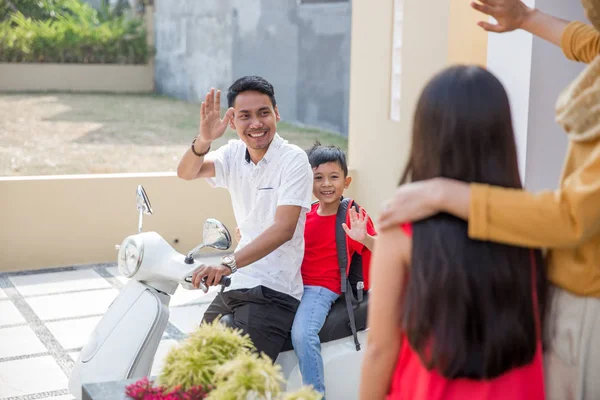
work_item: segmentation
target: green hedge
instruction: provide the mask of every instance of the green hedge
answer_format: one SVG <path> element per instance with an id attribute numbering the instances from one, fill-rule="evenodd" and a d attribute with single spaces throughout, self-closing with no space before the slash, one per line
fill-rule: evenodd
<path id="1" fill-rule="evenodd" d="M 146 41 L 146 31 L 142 18 L 132 18 L 110 11 L 105 6 L 100 12 L 79 0 L 22 0 L 16 1 L 0 0 L 0 62 L 96 63 L 139 64 L 146 63 L 150 54 Z"/>

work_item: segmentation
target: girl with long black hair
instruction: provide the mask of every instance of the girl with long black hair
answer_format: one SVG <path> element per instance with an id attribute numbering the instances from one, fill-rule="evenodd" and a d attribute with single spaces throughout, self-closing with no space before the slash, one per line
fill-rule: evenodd
<path id="1" fill-rule="evenodd" d="M 540 320 L 546 301 L 546 275 L 540 252 L 533 249 L 468 239 L 467 222 L 446 214 L 438 214 L 425 220 L 386 231 L 378 239 L 373 257 L 372 292 L 369 307 L 369 337 L 362 371 L 361 398 L 365 400 L 390 399 L 491 399 L 544 399 L 544 390 Z M 491 73 L 480 67 L 457 66 L 446 69 L 434 77 L 423 90 L 415 111 L 411 153 L 401 183 L 442 177 L 514 188 L 522 188 L 518 170 L 517 155 L 508 97 L 502 85 Z"/>

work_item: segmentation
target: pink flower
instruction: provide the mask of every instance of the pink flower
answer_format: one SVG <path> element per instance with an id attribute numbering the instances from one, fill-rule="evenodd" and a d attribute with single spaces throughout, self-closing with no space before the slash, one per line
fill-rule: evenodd
<path id="1" fill-rule="evenodd" d="M 145 377 L 126 387 L 126 395 L 136 400 L 200 400 L 205 399 L 208 393 L 212 388 L 211 386 L 203 387 L 202 385 L 193 387 L 186 391 L 182 390 L 181 386 L 177 386 L 173 391 L 166 393 L 166 389 L 163 387 L 153 387 L 152 383 Z"/>

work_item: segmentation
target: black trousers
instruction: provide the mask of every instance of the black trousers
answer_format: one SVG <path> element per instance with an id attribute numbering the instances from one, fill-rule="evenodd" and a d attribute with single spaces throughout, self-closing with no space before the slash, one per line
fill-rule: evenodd
<path id="1" fill-rule="evenodd" d="M 210 305 L 204 314 L 203 321 L 211 322 L 219 316 L 223 317 L 224 322 L 233 327 L 240 329 L 249 335 L 259 353 L 264 351 L 274 362 L 290 334 L 296 311 L 300 302 L 292 296 L 261 286 L 248 289 L 233 290 L 219 293 Z"/>

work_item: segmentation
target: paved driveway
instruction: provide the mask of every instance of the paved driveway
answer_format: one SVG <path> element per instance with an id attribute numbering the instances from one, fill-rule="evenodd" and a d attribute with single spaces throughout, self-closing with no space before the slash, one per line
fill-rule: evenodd
<path id="1" fill-rule="evenodd" d="M 73 398 L 67 390 L 69 375 L 74 362 L 95 326 L 128 279 L 119 276 L 116 264 L 99 264 L 89 266 L 11 273 L 0 273 L 0 400 L 18 400 L 43 399 L 64 400 Z M 200 291 L 188 291 L 179 287 L 171 300 L 169 324 L 158 349 L 151 374 L 155 375 L 160 371 L 164 357 L 169 349 L 195 328 L 200 321 L 205 310 L 217 293 L 216 287 L 205 295 Z"/>

